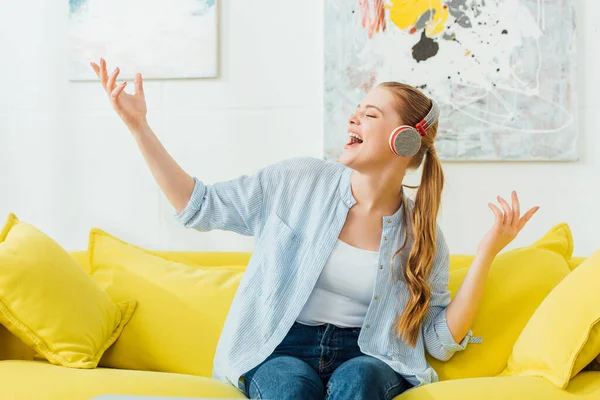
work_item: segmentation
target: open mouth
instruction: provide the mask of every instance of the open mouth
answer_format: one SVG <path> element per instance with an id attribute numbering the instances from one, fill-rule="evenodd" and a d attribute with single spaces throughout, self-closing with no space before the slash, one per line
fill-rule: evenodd
<path id="1" fill-rule="evenodd" d="M 360 144 L 364 143 L 363 142 L 363 140 L 356 134 L 352 132 L 349 132 L 349 140 L 348 145 L 350 146 Z"/>

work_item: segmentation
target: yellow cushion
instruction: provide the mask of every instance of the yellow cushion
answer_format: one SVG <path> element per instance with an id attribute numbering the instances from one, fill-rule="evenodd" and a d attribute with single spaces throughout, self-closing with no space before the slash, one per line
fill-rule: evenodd
<path id="1" fill-rule="evenodd" d="M 36 355 L 35 350 L 28 346 L 4 327 L 5 326 L 0 325 L 0 360 L 33 360 Z"/>
<path id="2" fill-rule="evenodd" d="M 251 252 L 188 252 L 166 251 L 155 251 L 151 253 L 160 257 L 188 265 L 196 266 L 205 269 L 210 268 L 227 267 L 228 269 L 233 268 L 240 270 L 245 270 L 252 254 Z"/>
<path id="3" fill-rule="evenodd" d="M 401 395 L 396 397 L 395 400 L 568 400 L 572 399 L 581 400 L 596 400 L 600 398 L 600 372 L 585 372 L 574 378 L 566 390 L 559 389 L 543 378 L 537 377 L 492 377 L 474 378 L 439 382 L 422 386 L 408 391 Z"/>
<path id="4" fill-rule="evenodd" d="M 220 252 L 198 251 L 147 251 L 147 252 L 158 256 L 168 260 L 175 261 L 180 263 L 205 269 L 214 267 L 215 268 L 225 267 L 229 269 L 233 267 L 234 269 L 245 270 L 252 254 L 251 252 Z M 73 251 L 71 254 L 76 260 L 86 271 L 90 272 L 89 259 L 89 255 L 87 251 Z"/>
<path id="5" fill-rule="evenodd" d="M 427 355 L 428 360 L 442 380 L 472 377 L 493 376 L 501 372 L 505 367 L 515 342 L 529 319 L 546 296 L 560 281 L 571 272 L 568 263 L 572 250 L 572 235 L 567 225 L 561 224 L 553 228 L 531 246 L 515 249 L 499 255 L 494 261 L 491 267 L 478 313 L 472 327 L 474 335 L 482 338 L 482 343 L 471 343 L 464 351 L 458 352 L 448 362 L 442 362 Z M 455 270 L 450 273 L 449 289 L 454 297 L 468 271 L 468 267 Z"/>
<path id="6" fill-rule="evenodd" d="M 109 367 L 185 373 L 210 377 L 212 373 L 214 352 L 229 308 L 243 274 L 243 267 L 233 267 L 229 269 L 205 269 L 187 265 L 163 258 L 143 249 L 124 242 L 98 229 L 93 229 L 90 235 L 89 251 L 92 276 L 114 301 L 132 297 L 138 299 L 138 309 L 120 338 L 102 359 L 101 365 Z"/>
<path id="7" fill-rule="evenodd" d="M 570 265 L 571 269 L 575 269 L 577 267 L 586 260 L 586 257 L 572 257 L 570 261 Z"/>
<path id="8" fill-rule="evenodd" d="M 453 271 L 468 267 L 471 265 L 475 257 L 474 255 L 451 255 L 450 258 L 450 271 Z"/>
<path id="9" fill-rule="evenodd" d="M 581 264 L 550 293 L 533 315 L 516 342 L 505 373 L 509 375 L 531 375 L 544 377 L 560 388 L 566 387 L 570 379 L 595 358 L 600 352 L 600 250 Z"/>
<path id="10" fill-rule="evenodd" d="M 116 340 L 135 309 L 135 301 L 127 299 L 118 304 L 114 304 L 67 252 L 53 240 L 34 227 L 19 220 L 11 213 L 0 235 L 0 322 L 19 338 L 52 363 L 75 368 L 94 368 L 107 348 Z"/>
<path id="11" fill-rule="evenodd" d="M 244 395 L 232 385 L 226 384 L 212 379 L 181 374 L 176 374 L 99 368 L 93 369 L 71 369 L 49 364 L 45 362 L 27 361 L 1 361 L 0 366 L 0 377 L 2 377 L 2 385 L 0 398 L 14 400 L 30 400 L 34 399 L 53 400 L 88 400 L 104 394 L 159 396 L 214 399 L 218 398 L 233 399 L 246 399 Z"/>

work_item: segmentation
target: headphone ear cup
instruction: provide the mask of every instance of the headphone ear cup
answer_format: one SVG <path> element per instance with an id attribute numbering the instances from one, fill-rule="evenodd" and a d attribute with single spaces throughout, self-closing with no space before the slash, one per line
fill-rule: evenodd
<path id="1" fill-rule="evenodd" d="M 393 130 L 390 136 L 390 140 L 389 142 L 391 150 L 397 155 L 401 157 L 412 157 L 418 152 L 421 146 L 421 136 L 415 128 L 408 126 L 400 126 Z"/>

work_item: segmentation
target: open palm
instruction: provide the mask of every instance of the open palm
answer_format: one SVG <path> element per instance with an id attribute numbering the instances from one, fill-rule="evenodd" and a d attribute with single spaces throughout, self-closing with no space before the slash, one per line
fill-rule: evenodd
<path id="1" fill-rule="evenodd" d="M 132 96 L 123 90 L 127 84 L 126 80 L 117 86 L 116 82 L 120 69 L 117 67 L 112 74 L 108 77 L 105 59 L 100 58 L 100 65 L 92 62 L 90 64 L 97 75 L 110 100 L 113 107 L 120 117 L 130 130 L 140 128 L 146 121 L 147 109 L 143 87 L 142 77 L 140 73 L 136 74 L 134 79 L 135 87 L 135 92 Z"/>
<path id="2" fill-rule="evenodd" d="M 478 251 L 483 252 L 487 252 L 490 254 L 496 255 L 513 240 L 537 211 L 540 208 L 537 206 L 529 209 L 522 217 L 520 213 L 520 206 L 517 194 L 514 190 L 511 195 L 512 199 L 512 208 L 502 197 L 498 196 L 498 200 L 502 209 L 494 204 L 489 203 L 489 207 L 495 215 L 494 225 L 491 229 L 485 236 L 479 245 Z"/>

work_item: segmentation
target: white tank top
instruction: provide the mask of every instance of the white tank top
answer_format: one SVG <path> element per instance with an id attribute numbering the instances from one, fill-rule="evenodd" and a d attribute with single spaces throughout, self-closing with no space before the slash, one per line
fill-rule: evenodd
<path id="1" fill-rule="evenodd" d="M 374 284 L 378 262 L 379 253 L 353 247 L 338 239 L 336 244 L 310 296 L 297 319 L 297 322 L 308 325 L 318 325 L 329 323 L 339 327 L 361 327 L 363 323 L 368 307 L 373 296 Z"/>

